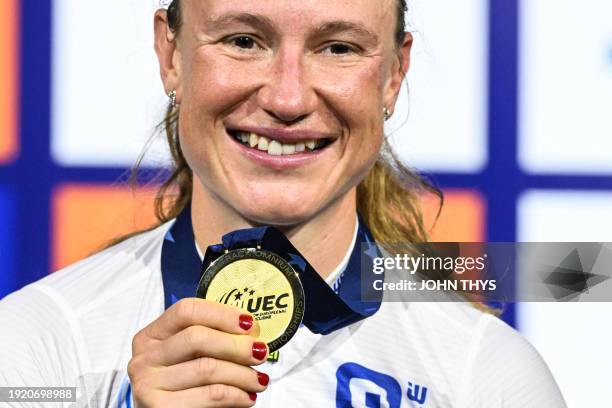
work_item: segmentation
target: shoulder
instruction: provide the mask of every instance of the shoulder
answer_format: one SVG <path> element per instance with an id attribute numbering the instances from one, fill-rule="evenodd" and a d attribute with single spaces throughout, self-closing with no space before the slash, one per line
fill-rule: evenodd
<path id="1" fill-rule="evenodd" d="M 161 245 L 169 225 L 165 224 L 156 229 L 140 234 L 48 276 L 9 295 L 0 301 L 0 323 L 3 333 L 0 345 L 0 360 L 6 363 L 0 372 L 13 368 L 23 372 L 41 373 L 46 378 L 73 378 L 75 374 L 91 371 L 102 365 L 113 365 L 116 361 L 107 361 L 120 350 L 117 362 L 123 358 L 131 343 L 127 339 L 163 311 L 163 295 L 160 266 Z M 54 373 L 58 370 L 66 370 L 66 373 Z M 43 371 L 54 370 L 53 374 Z"/>
<path id="2" fill-rule="evenodd" d="M 445 357 L 452 360 L 450 353 L 463 356 L 462 361 L 456 372 L 458 386 L 456 390 L 458 407 L 534 407 L 566 408 L 564 400 L 555 380 L 547 365 L 537 350 L 514 328 L 495 316 L 480 310 L 468 303 L 446 302 L 448 303 L 423 303 L 420 312 L 436 321 L 428 337 L 438 344 L 439 350 L 446 350 Z"/>
<path id="3" fill-rule="evenodd" d="M 385 333 L 381 338 L 401 338 L 401 350 L 419 357 L 408 359 L 396 353 L 395 358 L 419 367 L 418 371 L 427 372 L 430 378 L 453 402 L 454 407 L 565 407 L 565 403 L 552 374 L 536 349 L 516 330 L 492 314 L 484 312 L 468 302 L 431 301 L 427 302 L 385 302 L 381 307 L 375 330 Z"/>
<path id="4" fill-rule="evenodd" d="M 479 338 L 466 368 L 464 394 L 465 406 L 545 407 L 560 408 L 566 407 L 562 394 L 549 368 L 537 350 L 517 331 L 499 319 L 490 316 L 488 323 Z"/>
<path id="5" fill-rule="evenodd" d="M 159 279 L 161 247 L 163 243 L 163 238 L 170 224 L 164 224 L 154 229 L 137 235 L 108 248 L 63 269 L 50 274 L 46 277 L 26 287 L 28 291 L 19 291 L 10 296 L 21 302 L 33 291 L 43 294 L 51 301 L 78 313 L 95 308 L 96 304 L 112 298 L 121 299 L 121 294 L 130 293 L 132 297 L 145 281 Z"/>
<path id="6" fill-rule="evenodd" d="M 0 315 L 5 319 L 33 310 L 38 311 L 39 315 L 46 316 L 53 312 L 52 316 L 58 316 L 57 312 L 64 316 L 71 316 L 78 318 L 102 307 L 107 314 L 114 304 L 123 307 L 148 294 L 153 289 L 159 289 L 161 284 L 161 273 L 160 258 L 163 239 L 170 225 L 166 223 L 150 231 L 139 234 L 54 273 L 15 292 L 0 301 Z"/>

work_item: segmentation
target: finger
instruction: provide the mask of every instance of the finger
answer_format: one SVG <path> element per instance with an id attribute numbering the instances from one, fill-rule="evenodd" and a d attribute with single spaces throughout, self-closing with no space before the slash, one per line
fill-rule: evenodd
<path id="1" fill-rule="evenodd" d="M 189 361 L 201 357 L 210 357 L 235 363 L 246 366 L 258 365 L 264 362 L 268 351 L 266 344 L 250 336 L 230 334 L 206 327 L 200 326 L 191 326 L 165 340 L 153 345 L 151 351 L 151 365 L 169 366 Z"/>
<path id="2" fill-rule="evenodd" d="M 252 407 L 255 403 L 257 396 L 255 393 L 248 393 L 235 387 L 221 384 L 214 384 L 185 390 L 172 392 L 170 399 L 173 402 L 171 406 L 191 408 L 195 408 L 240 407 Z"/>
<path id="3" fill-rule="evenodd" d="M 156 320 L 144 329 L 145 333 L 150 337 L 159 340 L 163 340 L 191 326 L 197 325 L 204 326 L 219 330 L 224 332 L 238 334 L 249 334 L 257 337 L 259 334 L 259 326 L 250 313 L 235 307 L 205 300 L 197 298 L 186 298 L 179 301 L 173 305 Z"/>
<path id="4" fill-rule="evenodd" d="M 233 386 L 248 392 L 260 392 L 264 391 L 269 383 L 269 376 L 265 374 L 248 367 L 229 362 L 208 357 L 203 357 L 197 359 L 174 365 L 160 370 L 158 374 L 159 388 L 168 391 L 179 391 L 214 384 L 223 384 Z"/>

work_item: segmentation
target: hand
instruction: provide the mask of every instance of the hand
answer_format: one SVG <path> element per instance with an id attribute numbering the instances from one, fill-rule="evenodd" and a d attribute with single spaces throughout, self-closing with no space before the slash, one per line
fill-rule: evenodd
<path id="1" fill-rule="evenodd" d="M 237 308 L 195 298 L 188 298 L 178 302 L 168 309 L 156 320 L 136 334 L 132 343 L 132 358 L 127 366 L 136 405 L 142 407 L 248 407 L 254 406 L 257 393 L 265 390 L 269 380 L 268 376 L 249 367 L 265 363 L 268 350 L 265 343 L 258 341 L 259 327 L 250 314 Z"/>

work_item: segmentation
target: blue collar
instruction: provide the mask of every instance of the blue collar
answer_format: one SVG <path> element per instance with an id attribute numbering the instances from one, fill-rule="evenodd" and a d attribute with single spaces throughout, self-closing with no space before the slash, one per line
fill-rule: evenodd
<path id="1" fill-rule="evenodd" d="M 385 278 L 381 275 L 373 275 L 372 270 L 373 258 L 380 256 L 378 248 L 363 221 L 360 217 L 357 238 L 345 270 L 337 280 L 334 291 L 320 276 L 282 234 L 273 229 L 265 227 L 236 231 L 224 236 L 223 243 L 209 247 L 207 254 L 223 249 L 234 249 L 244 245 L 251 245 L 253 240 L 263 240 L 262 248 L 276 253 L 286 259 L 298 273 L 304 289 L 306 300 L 305 316 L 303 322 L 312 332 L 326 334 L 373 315 L 380 308 L 382 293 L 373 289 L 373 280 Z M 192 227 L 190 202 L 177 218 L 173 225 L 166 235 L 162 247 L 161 262 L 165 304 L 166 309 L 182 298 L 194 297 L 204 265 L 208 265 L 206 258 L 203 264 L 197 251 Z"/>

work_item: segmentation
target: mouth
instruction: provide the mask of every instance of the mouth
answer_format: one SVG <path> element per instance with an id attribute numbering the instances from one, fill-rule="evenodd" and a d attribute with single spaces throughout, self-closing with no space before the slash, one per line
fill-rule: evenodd
<path id="1" fill-rule="evenodd" d="M 227 132 L 235 141 L 252 150 L 256 150 L 262 153 L 266 153 L 270 156 L 286 156 L 305 155 L 317 153 L 333 143 L 332 138 L 314 139 L 305 139 L 289 141 L 287 140 L 284 141 L 279 138 L 274 138 L 256 133 L 239 130 L 227 129 Z"/>

